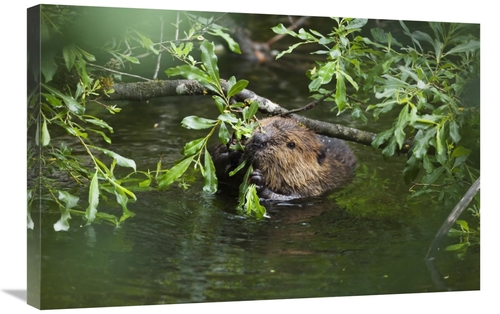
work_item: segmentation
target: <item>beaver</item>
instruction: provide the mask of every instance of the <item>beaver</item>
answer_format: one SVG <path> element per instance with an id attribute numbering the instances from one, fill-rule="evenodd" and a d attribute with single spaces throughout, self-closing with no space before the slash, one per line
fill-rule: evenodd
<path id="1" fill-rule="evenodd" d="M 256 184 L 259 197 L 265 200 L 289 200 L 300 198 L 319 196 L 330 190 L 347 185 L 353 179 L 356 159 L 352 151 L 343 140 L 316 134 L 312 131 L 299 125 L 293 118 L 279 117 L 270 117 L 262 120 L 250 139 L 246 140 L 244 152 L 229 150 L 226 145 L 218 145 L 210 151 L 213 158 L 217 176 L 220 182 L 226 182 L 234 186 L 236 180 L 241 180 L 241 176 L 229 177 L 229 172 L 233 170 L 245 159 L 253 165 L 254 169 L 249 178 L 249 183 Z M 246 172 L 239 170 L 240 174 Z"/>

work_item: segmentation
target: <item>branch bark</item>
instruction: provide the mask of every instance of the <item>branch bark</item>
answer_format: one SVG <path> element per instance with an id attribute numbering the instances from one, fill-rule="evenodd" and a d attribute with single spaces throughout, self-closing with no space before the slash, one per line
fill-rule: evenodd
<path id="1" fill-rule="evenodd" d="M 114 93 L 109 95 L 109 100 L 122 100 L 145 101 L 153 98 L 173 96 L 213 95 L 213 93 L 195 80 L 179 79 L 181 80 L 159 80 L 143 82 L 125 83 L 116 83 L 113 85 Z M 282 107 L 268 99 L 260 96 L 250 90 L 246 89 L 234 96 L 235 101 L 245 102 L 254 101 L 258 103 L 260 112 L 268 115 L 289 115 L 297 121 L 317 133 L 324 135 L 358 143 L 369 146 L 375 137 L 375 133 L 360 130 L 348 127 L 342 125 L 329 123 L 308 118 L 293 113 L 288 114 L 288 110 Z M 221 79 L 222 88 L 226 91 L 227 82 Z"/>

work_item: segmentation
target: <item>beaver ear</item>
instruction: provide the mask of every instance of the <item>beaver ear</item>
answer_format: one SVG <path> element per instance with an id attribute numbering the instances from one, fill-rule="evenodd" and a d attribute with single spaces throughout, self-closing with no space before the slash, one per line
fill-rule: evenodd
<path id="1" fill-rule="evenodd" d="M 326 153 L 327 149 L 326 147 L 322 145 L 319 150 L 317 156 L 317 158 L 318 164 L 322 164 L 326 157 Z"/>

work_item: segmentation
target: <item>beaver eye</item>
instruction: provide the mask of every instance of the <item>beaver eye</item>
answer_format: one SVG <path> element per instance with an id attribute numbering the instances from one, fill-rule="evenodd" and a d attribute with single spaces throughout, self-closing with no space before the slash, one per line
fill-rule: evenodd
<path id="1" fill-rule="evenodd" d="M 292 140 L 291 142 L 288 142 L 287 145 L 288 148 L 293 149 L 295 148 L 295 144 Z"/>

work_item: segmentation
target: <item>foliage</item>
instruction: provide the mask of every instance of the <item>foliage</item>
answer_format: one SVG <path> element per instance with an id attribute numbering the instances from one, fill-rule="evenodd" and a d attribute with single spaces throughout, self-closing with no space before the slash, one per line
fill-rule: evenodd
<path id="1" fill-rule="evenodd" d="M 245 89 L 248 84 L 246 80 L 237 80 L 234 76 L 228 80 L 225 90 L 222 86 L 213 43 L 206 41 L 201 44 L 201 55 L 202 63 L 199 68 L 188 62 L 187 64 L 168 69 L 166 73 L 170 76 L 180 75 L 186 78 L 198 81 L 205 87 L 215 94 L 213 98 L 219 114 L 216 120 L 193 116 L 185 117 L 182 122 L 182 126 L 188 129 L 210 129 L 205 137 L 197 139 L 187 143 L 183 150 L 184 157 L 159 180 L 159 187 L 164 188 L 183 175 L 193 161 L 195 169 L 199 168 L 205 180 L 203 190 L 210 193 L 216 193 L 218 185 L 214 164 L 206 146 L 211 136 L 217 132 L 219 140 L 226 146 L 233 138 L 235 143 L 230 143 L 229 148 L 235 150 L 243 150 L 242 140 L 250 137 L 257 124 L 255 117 L 259 105 L 255 102 L 248 104 L 238 102 L 234 103 L 230 102 L 231 97 Z M 266 213 L 265 208 L 260 205 L 255 186 L 249 186 L 245 178 L 241 184 L 239 197 L 240 201 L 238 208 L 248 215 L 254 215 L 259 218 L 264 217 Z M 246 174 L 246 178 L 251 170 L 250 166 Z M 237 170 L 243 169 L 244 162 Z"/>
<path id="2" fill-rule="evenodd" d="M 42 78 L 41 90 L 31 90 L 28 102 L 28 132 L 33 138 L 28 147 L 28 169 L 34 169 L 29 175 L 28 198 L 28 227 L 34 227 L 30 212 L 42 201 L 46 210 L 53 211 L 53 204 L 62 217 L 54 226 L 55 231 L 68 230 L 71 215 L 81 215 L 86 222 L 105 221 L 118 225 L 134 215 L 128 208 L 128 204 L 138 199 L 132 190 L 147 188 L 156 180 L 161 188 L 170 184 L 185 171 L 190 162 L 194 161 L 201 169 L 206 183 L 204 190 L 213 193 L 218 187 L 212 160 L 206 152 L 206 140 L 187 143 L 184 151 L 186 158 L 168 171 L 161 168 L 161 159 L 155 171 L 137 171 L 135 162 L 97 143 L 104 141 L 103 145 L 111 144 L 110 134 L 114 132 L 113 127 L 103 120 L 87 113 L 90 106 L 103 106 L 112 114 L 120 112 L 120 108 L 102 102 L 106 95 L 112 93 L 113 80 L 120 80 L 125 73 L 117 71 L 127 65 L 140 64 L 140 59 L 149 54 L 158 55 L 165 52 L 193 66 L 198 63 L 189 55 L 196 43 L 204 40 L 204 33 L 225 38 L 233 51 L 240 51 L 237 45 L 212 18 L 208 19 L 186 14 L 189 26 L 181 40 L 178 35 L 181 21 L 177 12 L 177 22 L 173 27 L 169 25 L 166 29 L 176 30 L 175 39 L 163 40 L 163 27 L 156 43 L 151 36 L 127 22 L 121 38 L 105 37 L 105 42 L 89 47 L 99 53 L 104 52 L 111 57 L 103 66 L 93 63 L 98 61 L 95 54 L 81 47 L 90 44 L 82 39 L 80 43 L 76 38 L 86 38 L 85 33 L 75 37 L 70 35 L 78 18 L 85 19 L 87 7 L 41 5 L 41 28 L 42 54 L 41 72 Z M 109 194 L 123 210 L 120 215 L 98 211 L 100 201 L 107 201 Z M 218 70 L 213 59 L 214 54 L 212 50 L 202 54 L 203 63 L 208 67 L 210 82 L 218 77 Z M 237 122 L 232 116 L 221 112 L 221 120 L 215 124 L 220 127 L 219 136 L 223 139 L 228 139 L 227 126 Z M 222 107 L 229 97 L 245 87 L 248 82 L 230 80 L 229 95 L 215 100 Z M 187 117 L 182 123 L 189 128 L 200 128 L 213 126 L 209 120 Z M 71 144 L 57 138 L 62 132 L 75 139 Z M 132 169 L 129 174 L 115 171 L 116 166 Z M 245 134 L 245 125 L 234 125 Z M 84 201 L 79 197 L 84 189 Z M 255 110 L 254 105 L 244 111 Z M 211 48 L 205 44 L 201 50 Z M 66 183 L 60 184 L 63 179 Z"/>
<path id="3" fill-rule="evenodd" d="M 454 205 L 462 194 L 479 176 L 479 161 L 470 157 L 479 153 L 479 112 L 478 103 L 470 103 L 466 93 L 468 86 L 479 79 L 479 40 L 473 35 L 474 25 L 432 22 L 428 24 L 433 36 L 423 31 L 411 31 L 404 22 L 400 21 L 401 30 L 408 38 L 394 39 L 391 34 L 376 28 L 371 29 L 372 39 L 360 35 L 361 28 L 367 24 L 367 19 L 333 18 L 337 24 L 327 36 L 315 30 L 300 30 L 296 32 L 287 29 L 281 24 L 273 28 L 274 33 L 291 35 L 300 41 L 277 56 L 279 58 L 302 45 L 315 44 L 322 47 L 312 53 L 323 57 L 307 74 L 311 80 L 309 89 L 313 97 L 318 98 L 334 89 L 335 93 L 329 100 L 334 102 L 332 110 L 336 110 L 340 114 L 350 110 L 352 117 L 367 123 L 367 113 L 371 112 L 374 120 L 385 114 L 395 118 L 391 127 L 378 133 L 371 146 L 382 149 L 382 154 L 387 158 L 394 155 L 403 149 L 409 148 L 408 157 L 403 174 L 405 182 L 412 185 L 412 196 L 433 195 L 449 206 Z M 409 44 L 403 45 L 405 39 Z"/>

